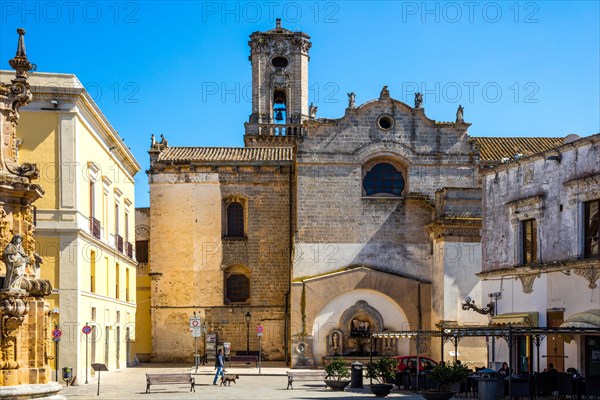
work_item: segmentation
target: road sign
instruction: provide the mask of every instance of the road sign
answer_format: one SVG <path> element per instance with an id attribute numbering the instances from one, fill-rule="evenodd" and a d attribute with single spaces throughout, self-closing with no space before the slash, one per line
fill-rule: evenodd
<path id="1" fill-rule="evenodd" d="M 52 339 L 54 342 L 60 342 L 60 337 L 56 337 Z"/>
<path id="2" fill-rule="evenodd" d="M 201 337 L 202 335 L 202 327 L 198 326 L 192 326 L 190 330 L 192 334 L 193 337 Z"/>
<path id="3" fill-rule="evenodd" d="M 201 326 L 201 320 L 202 319 L 193 317 L 189 319 L 190 328 L 199 327 Z"/>
<path id="4" fill-rule="evenodd" d="M 53 337 L 56 338 L 60 338 L 62 335 L 62 331 L 59 329 L 54 329 L 52 332 Z"/>
<path id="5" fill-rule="evenodd" d="M 258 326 L 257 329 L 257 335 L 258 337 L 262 337 L 263 335 L 263 326 Z"/>
<path id="6" fill-rule="evenodd" d="M 88 325 L 87 325 L 82 328 L 82 332 L 87 335 L 91 333 L 92 329 L 92 327 Z"/>

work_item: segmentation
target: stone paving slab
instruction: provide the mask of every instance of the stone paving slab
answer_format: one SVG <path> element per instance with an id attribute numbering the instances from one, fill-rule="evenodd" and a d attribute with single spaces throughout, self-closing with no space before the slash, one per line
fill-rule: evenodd
<path id="1" fill-rule="evenodd" d="M 286 390 L 287 385 L 286 368 L 263 368 L 259 376 L 257 368 L 228 368 L 227 373 L 241 375 L 237 383 L 229 387 L 213 386 L 214 368 L 206 366 L 199 367 L 198 374 L 194 373 L 195 368 L 188 365 L 168 364 L 144 364 L 138 367 L 129 368 L 118 371 L 101 373 L 100 381 L 100 397 L 97 396 L 97 377 L 89 377 L 89 385 L 81 384 L 64 388 L 60 393 L 68 399 L 113 399 L 117 400 L 126 399 L 173 399 L 177 400 L 192 399 L 233 399 L 237 400 L 252 399 L 268 400 L 275 399 L 337 399 L 341 400 L 350 399 L 375 399 L 368 387 L 365 378 L 365 389 L 348 389 L 344 392 L 334 392 L 318 382 L 295 382 L 293 390 Z M 189 385 L 160 385 L 152 386 L 150 395 L 145 393 L 146 388 L 145 373 L 189 373 L 190 371 L 196 379 L 196 392 L 189 392 Z M 406 392 L 402 392 L 394 389 L 388 398 L 402 398 L 406 400 L 424 400 L 421 396 Z M 86 381 L 84 376 L 81 382 Z"/>

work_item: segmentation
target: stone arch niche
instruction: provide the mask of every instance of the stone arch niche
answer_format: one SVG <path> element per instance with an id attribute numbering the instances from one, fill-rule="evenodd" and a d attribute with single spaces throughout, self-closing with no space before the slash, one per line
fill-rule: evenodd
<path id="1" fill-rule="evenodd" d="M 363 300 L 359 300 L 352 306 L 344 311 L 339 321 L 338 328 L 342 332 L 343 338 L 343 348 L 346 349 L 345 355 L 364 356 L 368 356 L 370 352 L 370 333 L 383 330 L 384 324 L 383 318 L 380 312 Z M 377 345 L 374 350 L 377 351 Z"/>

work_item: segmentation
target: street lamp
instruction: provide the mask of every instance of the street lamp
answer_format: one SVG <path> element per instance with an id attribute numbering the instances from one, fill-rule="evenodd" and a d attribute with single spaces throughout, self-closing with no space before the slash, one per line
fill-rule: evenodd
<path id="1" fill-rule="evenodd" d="M 249 311 L 245 314 L 245 319 L 247 327 L 247 346 L 246 355 L 250 354 L 249 353 L 249 326 L 251 318 L 251 315 Z"/>
<path id="2" fill-rule="evenodd" d="M 475 301 L 470 298 L 471 297 L 466 297 L 463 304 L 461 304 L 463 310 L 467 310 L 471 309 L 476 312 L 484 315 L 487 314 L 494 315 L 494 310 L 495 306 L 493 302 L 490 302 L 486 307 L 482 308 L 480 308 L 475 305 Z"/>

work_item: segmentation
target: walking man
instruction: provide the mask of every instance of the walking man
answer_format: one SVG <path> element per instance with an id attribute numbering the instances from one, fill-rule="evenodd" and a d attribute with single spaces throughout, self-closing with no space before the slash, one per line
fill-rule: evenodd
<path id="1" fill-rule="evenodd" d="M 220 374 L 221 378 L 224 374 L 224 361 L 223 350 L 218 348 L 218 352 L 215 363 L 216 373 L 213 381 L 213 385 L 217 385 L 217 381 Z"/>

